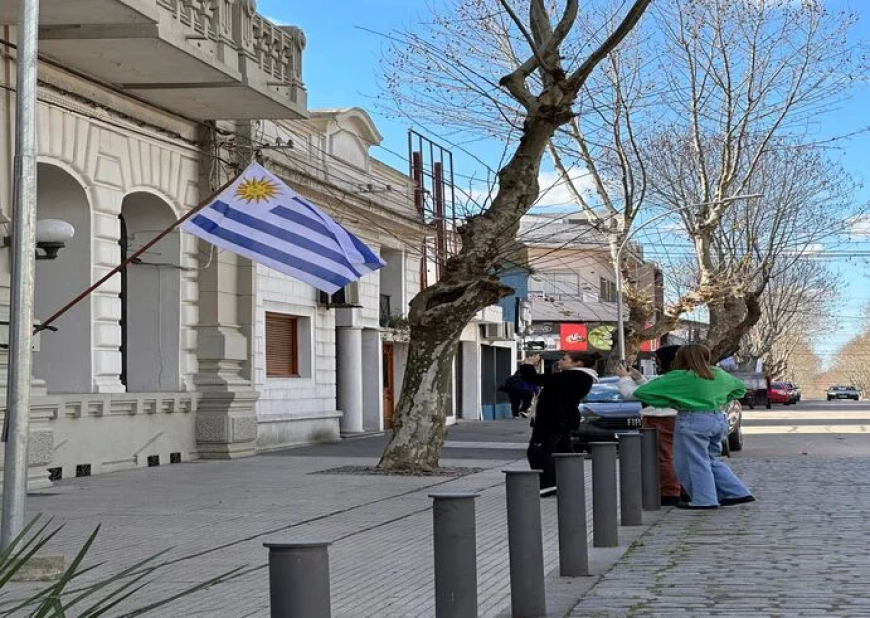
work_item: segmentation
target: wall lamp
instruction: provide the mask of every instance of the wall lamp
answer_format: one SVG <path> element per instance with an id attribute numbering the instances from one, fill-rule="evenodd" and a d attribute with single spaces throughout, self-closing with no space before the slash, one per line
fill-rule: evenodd
<path id="1" fill-rule="evenodd" d="M 36 260 L 52 260 L 57 258 L 59 253 L 75 235 L 75 228 L 68 222 L 57 219 L 46 219 L 37 221 L 35 233 L 36 237 Z M 7 235 L 3 240 L 2 247 L 10 247 L 11 238 Z M 8 223 L 8 220 L 0 220 L 0 223 Z"/>

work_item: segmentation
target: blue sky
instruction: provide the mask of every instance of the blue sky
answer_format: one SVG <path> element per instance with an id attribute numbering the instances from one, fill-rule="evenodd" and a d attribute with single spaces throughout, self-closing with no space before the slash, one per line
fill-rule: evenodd
<path id="1" fill-rule="evenodd" d="M 303 59 L 303 75 L 308 91 L 310 108 L 358 106 L 367 108 L 384 137 L 383 147 L 372 154 L 403 171 L 407 168 L 406 156 L 408 123 L 393 121 L 378 114 L 374 98 L 378 95 L 379 59 L 386 41 L 369 31 L 386 33 L 426 20 L 427 6 L 443 4 L 443 0 L 334 0 L 329 3 L 290 3 L 285 0 L 260 0 L 258 10 L 276 22 L 300 26 L 307 36 L 307 46 Z M 818 352 L 827 358 L 862 327 L 862 307 L 870 302 L 870 263 L 867 258 L 838 255 L 829 261 L 843 283 L 843 301 L 837 310 L 837 327 L 830 330 L 816 345 Z M 856 88 L 854 97 L 820 120 L 814 131 L 819 139 L 857 131 L 870 125 L 870 87 L 863 85 Z M 840 157 L 846 168 L 867 185 L 855 197 L 856 204 L 870 199 L 870 179 L 867 175 L 867 162 L 870 158 L 870 133 L 862 134 L 838 143 L 839 150 L 831 153 Z M 865 0 L 828 0 L 828 4 L 848 7 L 860 15 L 855 37 L 870 41 L 870 3 Z M 865 240 L 831 248 L 838 253 L 870 249 L 870 243 Z M 457 160 L 457 168 L 468 174 L 474 172 L 470 160 L 454 150 Z M 488 154 L 492 156 L 497 150 L 493 148 Z"/>

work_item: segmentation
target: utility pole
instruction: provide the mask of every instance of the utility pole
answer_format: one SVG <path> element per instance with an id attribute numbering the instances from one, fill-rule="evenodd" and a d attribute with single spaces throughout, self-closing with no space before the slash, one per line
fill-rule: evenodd
<path id="1" fill-rule="evenodd" d="M 5 443 L 4 477 L 0 547 L 7 549 L 24 528 L 27 485 L 32 355 L 37 187 L 36 129 L 39 0 L 19 0 L 17 64 L 15 145 L 11 248 L 11 273 L 7 393 L 6 411 L 8 435 L 4 435 Z"/>

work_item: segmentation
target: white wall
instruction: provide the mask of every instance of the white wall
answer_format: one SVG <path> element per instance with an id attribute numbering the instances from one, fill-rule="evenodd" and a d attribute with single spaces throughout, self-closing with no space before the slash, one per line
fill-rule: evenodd
<path id="1" fill-rule="evenodd" d="M 390 312 L 392 316 L 402 315 L 407 316 L 407 304 L 405 300 L 405 275 L 406 269 L 404 252 L 384 249 L 381 253 L 381 257 L 386 261 L 386 266 L 379 271 L 380 285 L 379 294 L 390 296 Z"/>
<path id="2" fill-rule="evenodd" d="M 290 444 L 321 440 L 338 440 L 338 414 L 336 410 L 336 398 L 335 319 L 334 312 L 317 306 L 317 294 L 314 288 L 261 265 L 256 265 L 257 285 L 255 342 L 254 349 L 254 383 L 260 394 L 256 407 L 259 424 L 258 447 L 264 450 Z M 301 317 L 299 349 L 301 376 L 294 378 L 270 378 L 266 376 L 265 355 L 265 314 L 267 310 Z"/>

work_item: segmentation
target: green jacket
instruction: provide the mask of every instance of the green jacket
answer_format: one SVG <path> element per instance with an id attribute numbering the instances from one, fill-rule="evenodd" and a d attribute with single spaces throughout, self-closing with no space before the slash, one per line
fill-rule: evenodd
<path id="1" fill-rule="evenodd" d="M 633 394 L 636 399 L 656 408 L 665 408 L 670 407 L 680 411 L 704 411 L 717 410 L 733 400 L 741 398 L 746 392 L 745 386 L 741 381 L 719 368 L 713 368 L 714 380 L 707 380 L 690 371 L 684 370 L 673 370 L 638 387 Z"/>

